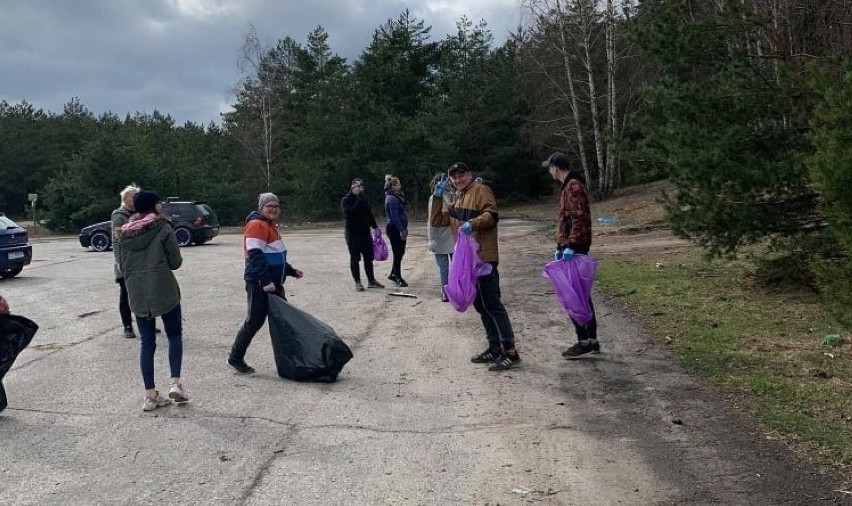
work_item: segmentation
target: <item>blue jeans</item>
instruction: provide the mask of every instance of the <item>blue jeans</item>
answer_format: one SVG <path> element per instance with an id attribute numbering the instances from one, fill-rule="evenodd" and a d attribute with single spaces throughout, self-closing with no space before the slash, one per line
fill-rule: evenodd
<path id="1" fill-rule="evenodd" d="M 140 355 L 140 365 L 145 390 L 155 389 L 154 376 L 154 357 L 156 348 L 155 325 L 156 319 L 143 316 L 136 315 L 141 344 Z M 169 360 L 171 377 L 180 377 L 182 361 L 182 317 L 180 303 L 174 309 L 161 316 L 169 344 Z"/>
<path id="2" fill-rule="evenodd" d="M 474 307 L 479 314 L 485 330 L 489 348 L 495 351 L 506 351 L 514 348 L 514 333 L 506 310 L 501 300 L 498 269 L 495 265 L 489 275 L 477 277 L 477 292 Z"/>
<path id="3" fill-rule="evenodd" d="M 448 279 L 449 269 L 452 254 L 442 254 L 434 253 L 435 260 L 438 267 L 442 291 L 448 283 Z"/>

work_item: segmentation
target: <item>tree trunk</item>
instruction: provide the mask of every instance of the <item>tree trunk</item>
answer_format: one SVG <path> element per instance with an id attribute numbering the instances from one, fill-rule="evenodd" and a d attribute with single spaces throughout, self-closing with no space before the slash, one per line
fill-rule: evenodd
<path id="1" fill-rule="evenodd" d="M 608 121 L 607 130 L 609 134 L 604 172 L 601 178 L 600 191 L 603 198 L 611 195 L 614 188 L 614 178 L 616 171 L 617 162 L 614 151 L 613 141 L 617 136 L 617 121 L 616 81 L 615 76 L 617 68 L 615 49 L 615 8 L 613 0 L 607 0 L 606 21 L 606 55 L 608 86 Z"/>
<path id="2" fill-rule="evenodd" d="M 575 90 L 575 84 L 568 49 L 566 34 L 566 28 L 564 23 L 565 15 L 562 11 L 560 1 L 556 0 L 556 15 L 558 19 L 561 46 L 560 50 L 566 79 L 569 89 L 571 109 L 577 138 L 579 155 L 584 175 L 587 181 L 591 181 L 588 161 L 586 155 L 584 138 L 580 118 L 580 114 L 577 94 Z"/>
<path id="3" fill-rule="evenodd" d="M 604 152 L 605 139 L 600 124 L 600 119 L 598 107 L 598 98 L 595 80 L 595 71 L 591 55 L 592 32 L 596 23 L 596 14 L 594 0 L 577 0 L 575 5 L 579 16 L 578 23 L 584 60 L 583 65 L 588 76 L 589 100 L 592 125 L 592 131 L 595 144 L 596 162 L 598 181 L 598 192 L 602 191 L 602 184 L 605 173 L 604 167 L 606 162 Z"/>

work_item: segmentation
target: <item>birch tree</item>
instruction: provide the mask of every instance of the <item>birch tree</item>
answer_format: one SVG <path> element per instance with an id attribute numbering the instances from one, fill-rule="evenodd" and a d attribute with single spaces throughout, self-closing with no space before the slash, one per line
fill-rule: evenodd
<path id="1" fill-rule="evenodd" d="M 597 197 L 604 198 L 611 194 L 615 186 L 618 164 L 613 142 L 619 138 L 624 127 L 624 113 L 618 105 L 632 103 L 627 97 L 630 90 L 620 96 L 617 84 L 622 72 L 621 63 L 630 55 L 630 47 L 624 44 L 622 34 L 626 17 L 636 6 L 629 0 L 607 0 L 603 3 L 593 0 L 524 0 L 523 7 L 526 14 L 528 39 L 526 58 L 531 64 L 530 76 L 545 83 L 538 95 L 537 112 L 532 119 L 534 126 L 544 137 L 543 145 L 573 153 Z M 553 145 L 547 137 L 563 141 L 564 145 Z"/>
<path id="2" fill-rule="evenodd" d="M 292 89 L 292 77 L 296 60 L 297 43 L 288 37 L 279 41 L 277 45 L 272 47 L 261 43 L 255 27 L 251 26 L 244 39 L 238 60 L 238 66 L 243 76 L 235 91 L 237 102 L 234 106 L 234 112 L 226 115 L 225 120 L 230 132 L 238 139 L 248 157 L 261 173 L 267 190 L 272 190 L 275 168 L 286 146 L 286 109 Z"/>

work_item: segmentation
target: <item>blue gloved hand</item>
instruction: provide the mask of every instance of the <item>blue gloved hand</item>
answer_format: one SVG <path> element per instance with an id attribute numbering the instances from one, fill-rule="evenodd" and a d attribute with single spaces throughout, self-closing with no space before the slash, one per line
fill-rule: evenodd
<path id="1" fill-rule="evenodd" d="M 448 181 L 448 176 L 444 173 L 441 178 L 435 185 L 433 191 L 433 195 L 439 198 L 443 197 L 444 192 Z"/>
<path id="2" fill-rule="evenodd" d="M 463 224 L 462 224 L 459 230 L 466 235 L 469 236 L 473 233 L 473 229 L 472 225 L 470 221 L 468 221 Z"/>
<path id="3" fill-rule="evenodd" d="M 566 261 L 571 259 L 575 253 L 573 249 L 567 247 L 560 250 L 558 248 L 554 253 L 554 261 Z"/>

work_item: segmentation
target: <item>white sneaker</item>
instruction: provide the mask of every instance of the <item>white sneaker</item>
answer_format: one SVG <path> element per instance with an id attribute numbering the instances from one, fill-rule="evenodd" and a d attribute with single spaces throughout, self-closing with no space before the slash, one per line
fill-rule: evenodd
<path id="1" fill-rule="evenodd" d="M 155 394 L 155 398 L 151 398 L 147 396 L 144 397 L 143 404 L 143 411 L 152 411 L 160 407 L 168 406 L 172 401 L 164 397 L 157 391 Z"/>
<path id="2" fill-rule="evenodd" d="M 188 403 L 189 399 L 181 384 L 177 383 L 173 383 L 170 387 L 169 394 L 169 398 L 173 401 L 178 404 Z"/>

